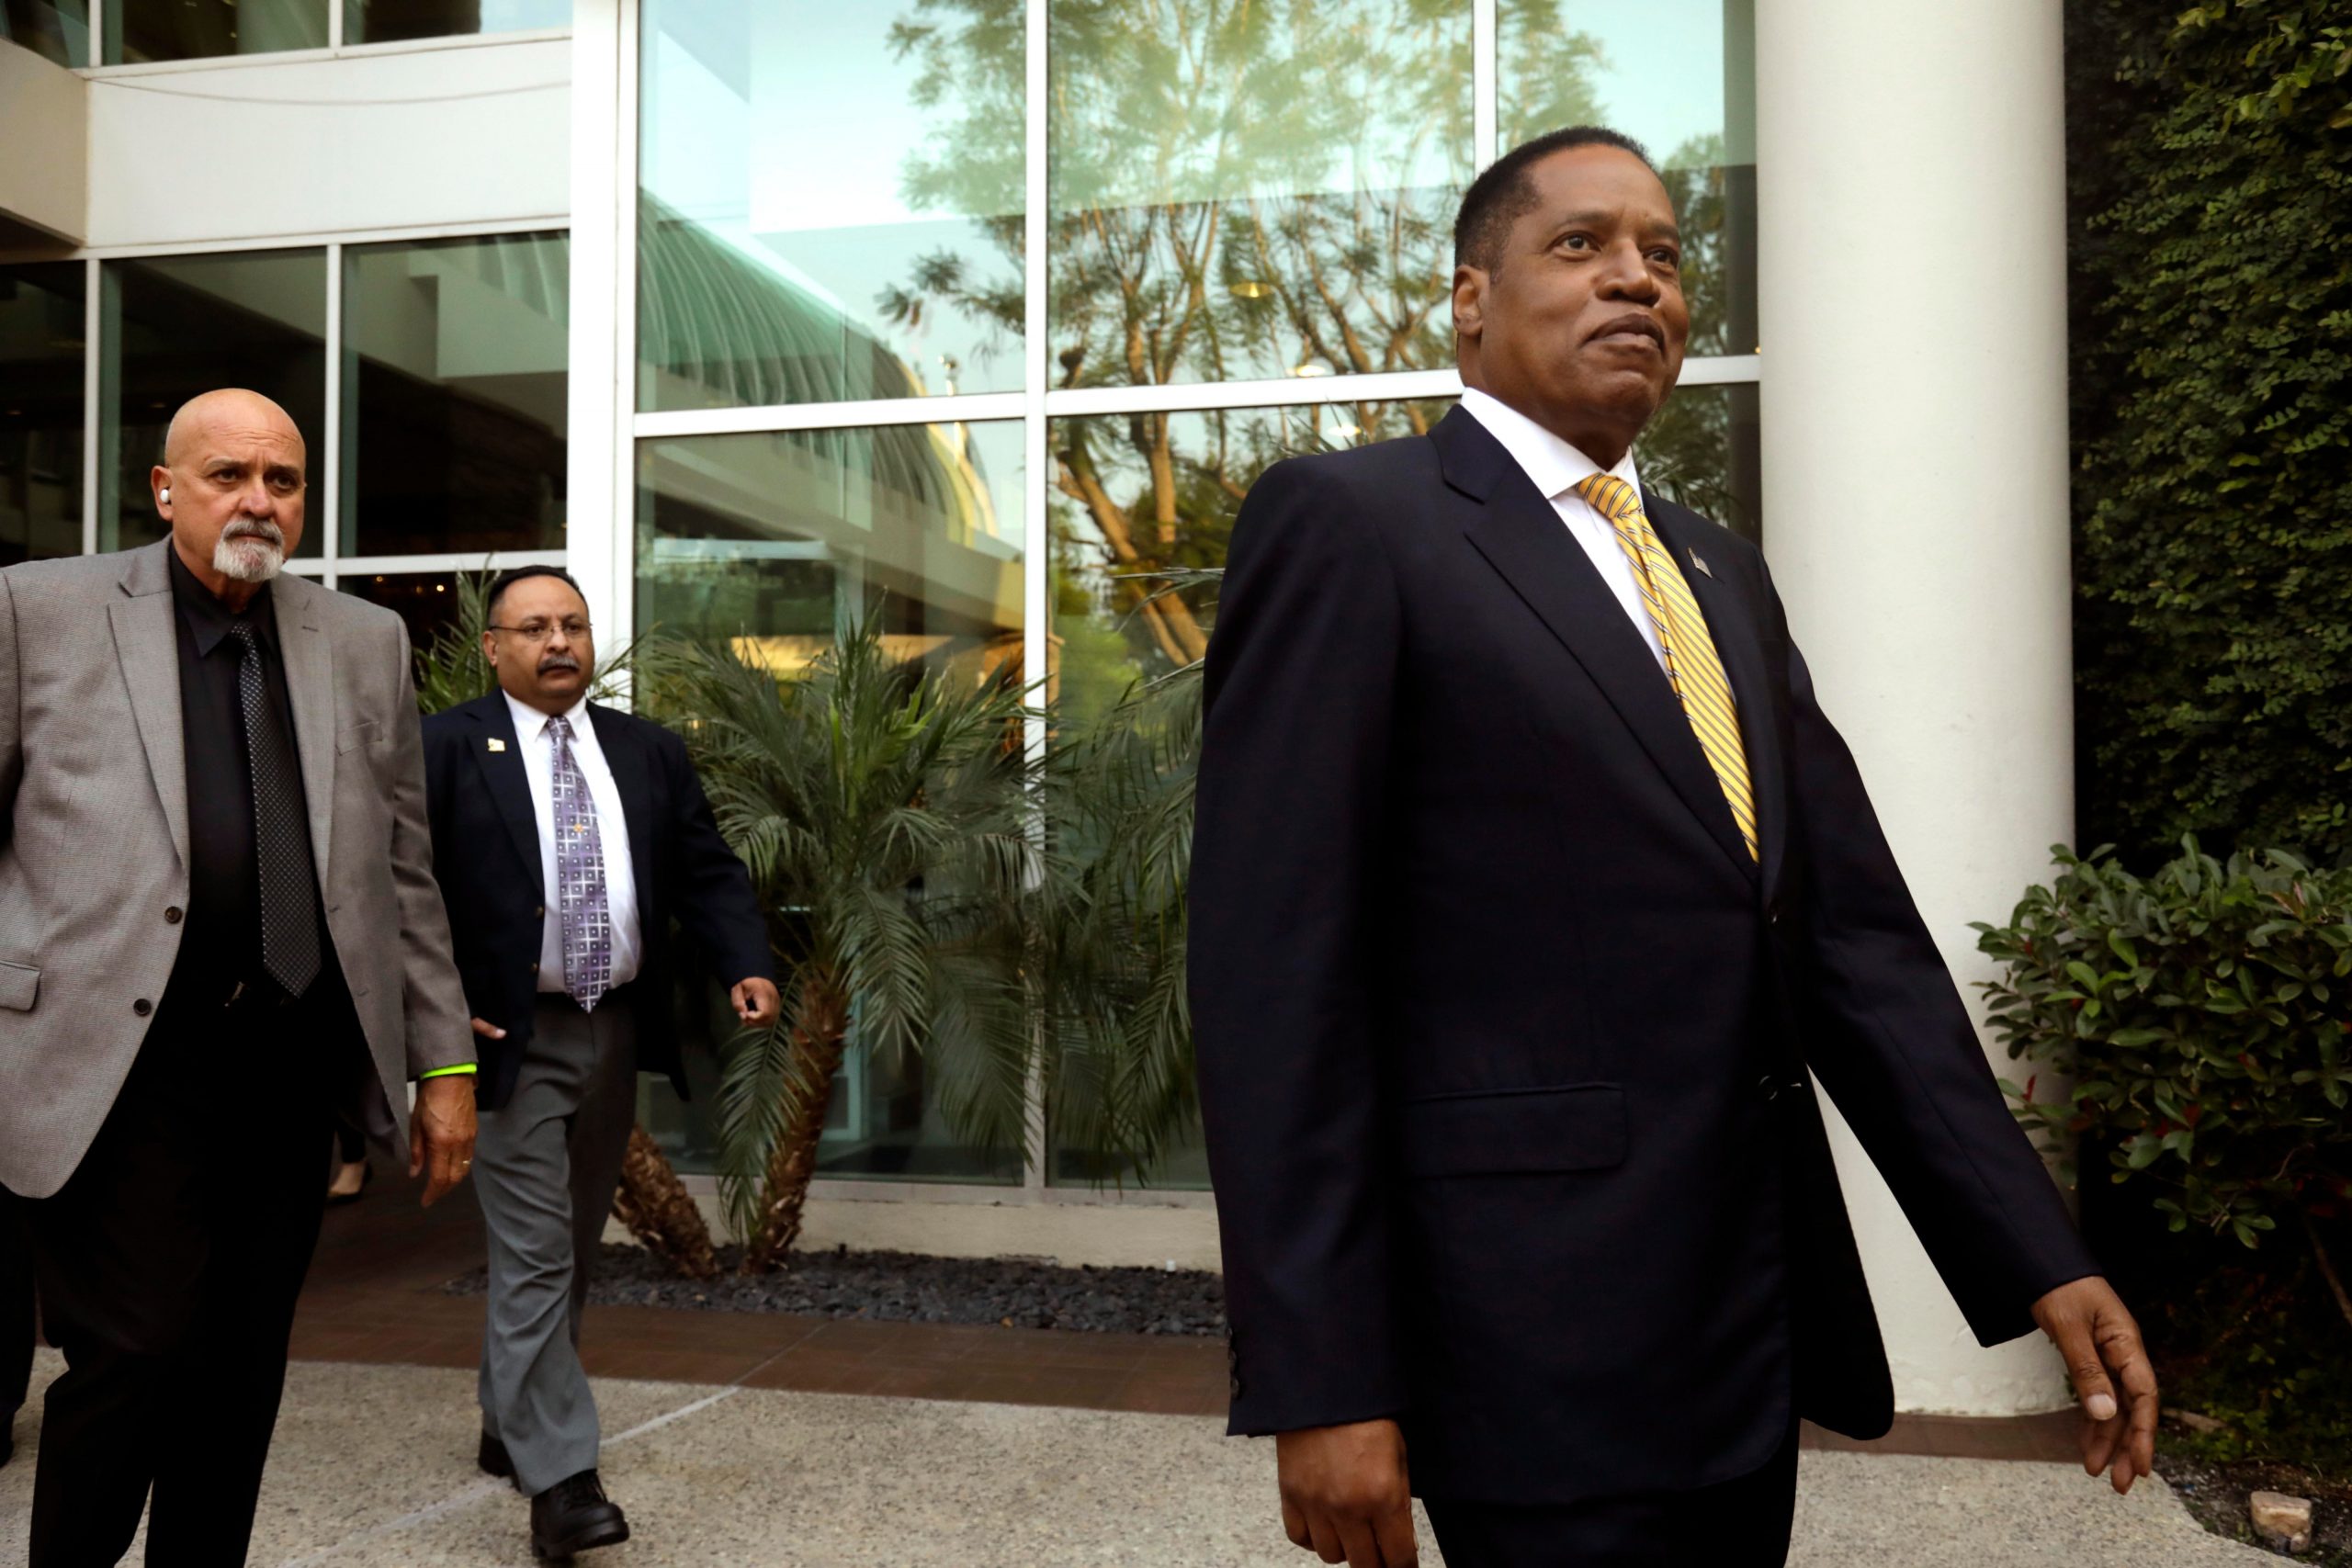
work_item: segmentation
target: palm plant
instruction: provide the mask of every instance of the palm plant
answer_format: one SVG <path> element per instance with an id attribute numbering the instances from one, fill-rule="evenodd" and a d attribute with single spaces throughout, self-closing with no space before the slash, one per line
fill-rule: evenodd
<path id="1" fill-rule="evenodd" d="M 1045 780 L 1046 814 L 1069 891 L 1043 913 L 1050 1128 L 1058 1145 L 1091 1151 L 1114 1173 L 1148 1170 L 1174 1141 L 1192 1131 L 1197 1116 L 1184 964 L 1194 777 L 1202 719 L 1201 665 L 1197 660 L 1133 688 L 1094 724 L 1057 738 Z M 1205 570 L 1156 575 L 1152 602 L 1222 576 Z"/>
<path id="2" fill-rule="evenodd" d="M 614 1209 L 639 1241 L 689 1278 L 714 1278 L 718 1269 L 707 1223 L 659 1145 L 640 1125 L 631 1130 Z M 413 672 L 420 715 L 431 715 L 483 694 L 493 687 L 493 675 L 481 649 L 488 615 L 488 592 L 491 572 L 457 572 L 454 585 L 457 614 L 414 651 Z M 607 695 L 612 674 L 627 667 L 635 647 L 627 644 L 600 674 L 595 695 Z"/>
<path id="3" fill-rule="evenodd" d="M 995 1146 L 1026 1146 L 1027 1081 L 1035 1057 L 1040 912 L 1069 897 L 1068 882 L 1037 840 L 1035 800 L 1043 767 L 1022 745 L 1024 724 L 1037 717 L 1014 678 L 952 663 L 929 669 L 893 661 L 871 615 L 845 628 L 807 671 L 786 682 L 731 644 L 664 644 L 639 658 L 639 697 L 680 718 L 722 831 L 750 868 L 783 964 L 784 1014 L 774 1027 L 740 1036 L 727 1048 L 718 1102 L 722 1190 L 750 1271 L 779 1264 L 798 1235 L 832 1088 L 853 1039 L 873 1053 L 922 1052 L 943 1112 L 965 1134 Z"/>

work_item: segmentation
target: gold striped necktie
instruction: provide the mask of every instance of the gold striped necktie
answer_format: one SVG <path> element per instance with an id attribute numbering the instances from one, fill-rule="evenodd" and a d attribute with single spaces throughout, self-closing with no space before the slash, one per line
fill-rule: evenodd
<path id="1" fill-rule="evenodd" d="M 1623 551 L 1632 563 L 1646 610 L 1665 649 L 1667 672 L 1693 731 L 1713 772 L 1752 858 L 1758 857 L 1758 838 L 1751 780 L 1728 682 L 1703 616 L 1683 574 L 1647 521 L 1637 491 L 1609 473 L 1593 473 L 1577 484 L 1574 491 L 1611 524 Z"/>

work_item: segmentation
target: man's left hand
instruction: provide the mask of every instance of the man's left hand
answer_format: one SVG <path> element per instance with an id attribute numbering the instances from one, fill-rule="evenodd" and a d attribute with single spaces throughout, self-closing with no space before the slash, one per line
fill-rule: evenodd
<path id="1" fill-rule="evenodd" d="M 2136 1323 L 2104 1278 L 2091 1277 L 2069 1282 L 2035 1302 L 2031 1314 L 2063 1355 L 2085 1414 L 2080 1438 L 2086 1471 L 2094 1477 L 2108 1470 L 2116 1493 L 2127 1493 L 2135 1478 L 2152 1473 L 2159 1409 L 2157 1383 Z"/>
<path id="2" fill-rule="evenodd" d="M 428 1208 L 464 1179 L 472 1162 L 477 1129 L 474 1074 L 450 1074 L 424 1079 L 419 1085 L 416 1103 L 412 1117 L 411 1177 L 426 1176 L 423 1204 Z"/>
<path id="3" fill-rule="evenodd" d="M 781 1005 L 778 988 L 772 981 L 762 977 L 752 977 L 741 981 L 732 987 L 730 998 L 741 1022 L 747 1029 L 767 1028 L 778 1019 Z"/>

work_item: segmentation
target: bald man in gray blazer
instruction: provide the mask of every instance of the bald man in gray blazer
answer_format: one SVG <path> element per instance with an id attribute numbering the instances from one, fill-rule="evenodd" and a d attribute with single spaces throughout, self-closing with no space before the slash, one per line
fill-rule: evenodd
<path id="1" fill-rule="evenodd" d="M 0 571 L 0 1183 L 28 1228 L 46 1332 L 68 1363 L 45 1397 L 31 1532 L 33 1565 L 114 1562 L 128 1549 L 153 1489 L 149 1561 L 238 1562 L 244 1553 L 280 1393 L 295 1300 L 318 1235 L 330 1112 L 339 1109 L 408 1144 L 429 1203 L 461 1179 L 473 1145 L 471 1032 L 431 860 L 408 639 L 397 615 L 277 571 L 300 541 L 306 481 L 304 441 L 282 410 L 258 394 L 223 390 L 181 410 L 152 482 L 170 538 L 124 554 L 27 563 Z"/>

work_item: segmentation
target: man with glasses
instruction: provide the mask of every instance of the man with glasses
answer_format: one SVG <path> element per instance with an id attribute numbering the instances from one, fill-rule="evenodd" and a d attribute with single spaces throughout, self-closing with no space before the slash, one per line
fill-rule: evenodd
<path id="1" fill-rule="evenodd" d="M 491 584 L 483 649 L 500 688 L 424 721 L 427 794 L 435 856 L 481 1062 L 476 1185 L 489 1231 L 489 1307 L 480 1384 L 481 1467 L 530 1496 L 533 1551 L 556 1558 L 628 1539 L 627 1518 L 600 1487 L 598 1414 L 576 1350 L 587 1281 L 635 1117 L 636 1072 L 661 1069 L 684 1092 L 672 1015 L 673 984 L 668 934 L 673 919 L 693 934 L 747 1028 L 774 1023 L 780 1009 L 763 919 L 744 867 L 723 841 L 681 739 L 662 727 L 588 700 L 596 666 L 587 605 L 575 581 L 559 568 L 509 570 Z"/>

